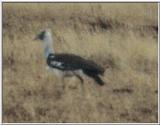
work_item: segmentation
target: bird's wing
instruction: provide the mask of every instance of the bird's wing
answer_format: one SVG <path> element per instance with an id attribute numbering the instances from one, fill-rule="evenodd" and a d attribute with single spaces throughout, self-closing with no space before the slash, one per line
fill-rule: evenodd
<path id="1" fill-rule="evenodd" d="M 55 68 L 62 70 L 74 70 L 78 69 L 78 65 L 76 59 L 76 58 L 69 54 L 51 54 L 48 56 L 47 63 L 50 67 Z"/>
<path id="2" fill-rule="evenodd" d="M 104 67 L 103 69 L 100 65 L 98 65 L 92 61 L 91 60 L 87 60 L 87 63 L 85 67 L 85 71 L 94 72 L 96 74 L 103 74 L 105 70 L 104 71 Z"/>
<path id="3" fill-rule="evenodd" d="M 76 70 L 78 69 L 87 70 L 99 73 L 103 72 L 103 68 L 98 65 L 92 61 L 88 60 L 85 59 L 79 56 L 72 54 L 50 54 L 48 58 L 48 61 L 47 61 L 49 65 L 50 66 L 56 68 L 58 68 L 62 70 Z"/>

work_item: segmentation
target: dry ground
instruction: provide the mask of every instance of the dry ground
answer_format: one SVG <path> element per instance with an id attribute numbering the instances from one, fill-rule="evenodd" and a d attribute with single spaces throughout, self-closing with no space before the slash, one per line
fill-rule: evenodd
<path id="1" fill-rule="evenodd" d="M 157 112 L 157 95 L 158 91 L 157 84 L 157 50 L 158 46 L 157 39 L 158 24 L 157 19 L 157 4 L 149 3 L 88 3 L 3 3 L 3 122 L 157 122 L 158 117 Z M 74 77 L 65 79 L 66 88 L 63 91 L 61 80 L 55 76 L 52 72 L 48 72 L 45 68 L 46 64 L 43 53 L 42 43 L 33 40 L 36 34 L 48 27 L 52 29 L 54 38 L 54 48 L 57 53 L 65 52 L 80 55 L 87 59 L 91 59 L 105 68 L 107 68 L 103 78 L 106 83 L 103 87 L 98 86 L 93 80 L 87 77 L 85 78 L 84 89 L 82 92 L 80 81 Z"/>

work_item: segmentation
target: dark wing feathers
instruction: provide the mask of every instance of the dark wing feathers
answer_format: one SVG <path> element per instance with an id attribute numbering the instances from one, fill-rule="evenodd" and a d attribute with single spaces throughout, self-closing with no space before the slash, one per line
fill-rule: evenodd
<path id="1" fill-rule="evenodd" d="M 87 60 L 79 56 L 77 56 L 73 54 L 50 54 L 48 57 L 47 61 L 48 65 L 54 68 L 57 68 L 63 70 L 73 70 L 82 69 L 84 71 L 86 70 L 88 72 L 94 72 L 96 74 L 102 74 L 104 73 L 104 69 L 103 68 L 92 61 L 91 60 Z M 55 65 L 52 65 L 52 61 L 55 61 L 61 63 L 61 65 L 59 64 L 60 65 L 56 67 Z"/>
<path id="2" fill-rule="evenodd" d="M 87 60 L 79 56 L 77 56 L 73 54 L 51 54 L 48 56 L 47 63 L 50 67 L 56 68 L 62 70 L 75 70 L 82 69 L 83 73 L 90 77 L 94 79 L 98 84 L 102 86 L 103 84 L 104 86 L 104 81 L 97 75 L 101 74 L 101 76 L 104 72 L 104 69 L 103 68 L 92 61 L 91 60 Z"/>

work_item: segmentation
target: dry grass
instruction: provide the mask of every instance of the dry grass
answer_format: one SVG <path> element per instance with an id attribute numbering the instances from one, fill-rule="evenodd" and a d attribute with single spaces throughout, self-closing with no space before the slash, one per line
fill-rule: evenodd
<path id="1" fill-rule="evenodd" d="M 157 93 L 158 89 L 157 84 L 157 49 L 158 45 L 157 40 L 157 4 L 139 3 L 107 3 L 103 4 L 97 3 L 67 3 L 69 4 L 60 3 L 3 3 L 3 122 L 157 122 L 158 113 L 157 115 L 158 106 Z M 103 78 L 106 82 L 105 86 L 101 87 L 95 84 L 93 80 L 87 77 L 85 78 L 84 91 L 81 88 L 80 81 L 75 78 L 65 78 L 66 90 L 62 89 L 60 79 L 56 77 L 53 73 L 49 72 L 45 69 L 46 63 L 43 57 L 43 50 L 41 43 L 32 39 L 38 32 L 50 26 L 53 32 L 55 43 L 54 42 L 56 52 L 61 52 L 74 53 L 93 60 L 104 67 L 106 71 Z"/>

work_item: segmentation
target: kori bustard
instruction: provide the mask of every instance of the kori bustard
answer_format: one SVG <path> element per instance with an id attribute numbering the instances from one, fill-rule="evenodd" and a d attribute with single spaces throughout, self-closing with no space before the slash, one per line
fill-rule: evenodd
<path id="1" fill-rule="evenodd" d="M 80 73 L 82 73 L 95 80 L 96 82 L 97 83 L 102 86 L 103 84 L 104 86 L 104 81 L 101 79 L 99 75 L 103 75 L 105 70 L 100 66 L 98 65 L 94 62 L 90 60 L 85 59 L 77 55 L 64 53 L 55 53 L 55 52 L 52 46 L 53 46 L 53 42 L 51 30 L 49 29 L 48 29 L 39 33 L 36 37 L 36 39 L 38 39 L 42 41 L 44 46 L 44 53 L 46 61 L 49 67 L 49 69 L 57 70 L 62 72 L 65 76 L 66 74 L 75 75 L 79 80 L 80 78 L 81 84 L 84 81 L 81 76 Z"/>

